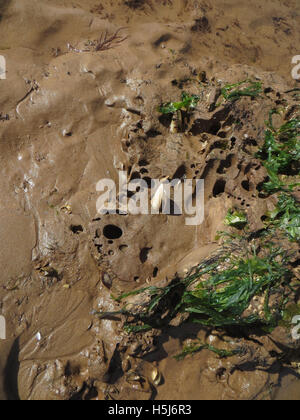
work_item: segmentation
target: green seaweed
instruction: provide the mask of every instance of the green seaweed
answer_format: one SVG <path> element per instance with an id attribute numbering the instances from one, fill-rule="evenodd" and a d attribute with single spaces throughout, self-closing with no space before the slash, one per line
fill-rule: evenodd
<path id="1" fill-rule="evenodd" d="M 181 314 L 189 315 L 186 319 L 190 322 L 213 328 L 242 327 L 257 326 L 267 333 L 277 326 L 282 317 L 290 298 L 286 293 L 287 289 L 292 290 L 291 282 L 290 257 L 288 251 L 274 245 L 272 241 L 274 231 L 284 232 L 291 241 L 300 241 L 300 212 L 298 203 L 291 194 L 296 184 L 286 185 L 283 177 L 299 172 L 300 148 L 299 142 L 300 128 L 300 119 L 293 119 L 285 123 L 278 130 L 273 127 L 273 116 L 278 110 L 271 110 L 265 134 L 265 142 L 257 155 L 262 161 L 268 172 L 269 178 L 268 182 L 264 183 L 263 188 L 268 194 L 281 192 L 276 209 L 268 215 L 265 229 L 260 237 L 255 237 L 249 232 L 247 215 L 243 212 L 235 209 L 229 210 L 224 223 L 229 227 L 245 231 L 234 233 L 222 233 L 222 237 L 226 238 L 218 254 L 194 267 L 184 278 L 177 278 L 166 287 L 148 287 L 128 293 L 114 299 L 121 302 L 132 296 L 146 294 L 144 303 L 136 306 L 136 310 L 129 311 L 127 305 L 119 312 L 128 318 L 124 328 L 127 333 L 142 333 L 155 328 L 159 329 L 168 325 L 170 320 Z M 233 101 L 243 96 L 257 97 L 261 91 L 261 83 L 247 80 L 238 84 L 225 86 L 222 93 L 225 99 Z M 181 102 L 163 104 L 158 110 L 164 114 L 172 114 L 182 110 L 188 111 L 196 107 L 200 98 L 195 95 L 190 96 L 184 91 Z M 210 350 L 222 357 L 230 357 L 242 350 L 229 351 L 217 349 L 212 346 L 198 342 L 185 347 L 180 355 L 176 356 L 176 360 L 181 360 L 189 354 L 194 354 L 204 349 Z M 248 310 L 253 299 L 258 296 L 264 298 L 264 308 L 262 312 Z M 240 87 L 247 82 L 248 86 L 243 89 Z M 275 294 L 278 299 L 270 299 Z"/>
<path id="2" fill-rule="evenodd" d="M 197 353 L 201 352 L 203 350 L 208 350 L 216 354 L 221 358 L 233 357 L 233 356 L 244 353 L 242 349 L 238 349 L 229 351 L 227 350 L 219 349 L 211 345 L 206 344 L 202 344 L 198 339 L 198 343 L 194 343 L 190 345 L 185 346 L 182 352 L 174 357 L 175 360 L 180 361 L 184 360 L 187 356 L 191 355 L 192 356 Z"/>
<path id="3" fill-rule="evenodd" d="M 201 280 L 202 275 L 201 272 L 194 290 L 186 290 L 177 309 L 182 312 L 186 312 L 190 314 L 193 322 L 208 326 L 220 327 L 238 325 L 246 325 L 269 322 L 269 306 L 267 309 L 266 317 L 262 319 L 256 315 L 252 315 L 247 317 L 243 316 L 251 301 L 256 296 L 263 295 L 279 286 L 289 274 L 287 267 L 287 257 L 283 251 L 275 249 L 271 249 L 269 254 L 264 258 L 256 256 L 254 252 L 251 256 L 245 258 L 235 257 L 231 257 L 229 267 L 223 269 L 219 266 L 216 270 L 211 271 L 208 280 Z"/>
<path id="4" fill-rule="evenodd" d="M 243 212 L 236 210 L 229 210 L 226 217 L 225 222 L 226 225 L 232 227 L 239 229 L 241 229 L 245 228 L 248 223 L 247 215 Z"/>
<path id="5" fill-rule="evenodd" d="M 299 204 L 291 194 L 294 189 L 300 183 L 287 184 L 285 178 L 290 175 L 300 175 L 300 119 L 292 119 L 284 124 L 277 130 L 273 126 L 273 115 L 279 113 L 275 108 L 269 112 L 269 119 L 267 123 L 268 129 L 265 134 L 265 141 L 263 146 L 258 152 L 257 157 L 261 159 L 268 173 L 269 179 L 263 186 L 263 190 L 268 194 L 272 194 L 280 192 L 279 201 L 274 211 L 268 214 L 266 221 L 267 227 L 279 230 L 284 232 L 291 242 L 296 242 L 300 240 L 300 208 Z"/>
<path id="6" fill-rule="evenodd" d="M 288 257 L 284 251 L 270 247 L 266 252 L 266 256 L 258 257 L 254 248 L 246 251 L 245 256 L 237 256 L 227 253 L 212 261 L 205 261 L 196 268 L 194 273 L 190 274 L 184 279 L 179 279 L 165 288 L 158 288 L 152 287 L 150 291 L 150 300 L 142 312 L 134 315 L 134 321 L 130 324 L 132 332 L 141 322 L 154 328 L 162 328 L 161 314 L 168 306 L 170 318 L 174 317 L 180 313 L 188 314 L 190 322 L 212 327 L 243 326 L 258 324 L 265 325 L 273 324 L 279 312 L 269 307 L 268 296 L 289 280 L 290 272 L 287 267 L 288 263 Z M 266 296 L 265 316 L 261 318 L 257 315 L 243 316 L 254 296 Z M 174 296 L 177 296 L 177 304 L 174 303 Z"/>
<path id="7" fill-rule="evenodd" d="M 190 95 L 186 92 L 182 92 L 181 98 L 181 102 L 171 102 L 164 104 L 163 105 L 159 107 L 158 111 L 163 114 L 173 114 L 177 112 L 177 111 L 184 110 L 188 112 L 197 107 L 198 102 L 200 101 L 200 97 L 196 95 Z"/>
<path id="8" fill-rule="evenodd" d="M 278 229 L 284 232 L 291 242 L 300 242 L 300 206 L 292 196 L 285 193 L 282 193 L 279 198 L 278 204 L 273 212 L 269 213 L 268 217 L 266 221 L 267 226 L 273 228 Z"/>
<path id="9" fill-rule="evenodd" d="M 223 96 L 226 101 L 234 101 L 238 100 L 243 97 L 250 97 L 253 99 L 257 98 L 262 92 L 262 83 L 260 82 L 255 82 L 248 79 L 235 84 L 229 84 L 223 87 L 221 91 Z M 239 88 L 244 85 L 247 85 L 242 89 Z"/>
<path id="10" fill-rule="evenodd" d="M 282 191 L 292 191 L 298 183 L 288 185 L 284 182 L 283 175 L 300 175 L 300 119 L 293 119 L 289 121 L 276 130 L 273 125 L 273 115 L 277 113 L 277 110 L 271 110 L 267 124 L 268 128 L 265 133 L 265 141 L 263 146 L 256 155 L 256 157 L 263 161 L 264 165 L 267 170 L 269 177 L 269 181 L 265 183 L 263 187 L 266 192 L 270 194 Z"/>
<path id="11" fill-rule="evenodd" d="M 143 333 L 152 330 L 152 326 L 146 324 L 142 325 L 135 325 L 125 324 L 124 329 L 128 334 L 135 333 L 135 334 L 139 333 Z"/>
<path id="12" fill-rule="evenodd" d="M 149 290 L 150 288 L 151 287 L 146 287 L 141 289 L 129 292 L 121 295 L 122 296 L 116 297 L 112 295 L 111 294 L 112 299 L 118 302 L 119 302 L 127 298 L 127 297 L 140 295 L 141 294 Z"/>

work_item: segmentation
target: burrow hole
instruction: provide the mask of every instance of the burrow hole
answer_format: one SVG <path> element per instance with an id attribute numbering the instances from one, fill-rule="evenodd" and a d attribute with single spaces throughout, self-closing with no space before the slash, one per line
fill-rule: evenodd
<path id="1" fill-rule="evenodd" d="M 213 196 L 216 197 L 224 193 L 225 192 L 226 182 L 224 179 L 220 179 L 216 181 L 213 191 Z"/>
<path id="2" fill-rule="evenodd" d="M 148 259 L 149 252 L 150 252 L 152 248 L 143 248 L 140 253 L 140 260 L 142 263 L 142 264 L 146 263 L 146 262 Z"/>
<path id="3" fill-rule="evenodd" d="M 122 229 L 115 225 L 108 225 L 104 227 L 103 232 L 103 233 L 106 238 L 110 240 L 114 240 L 118 239 L 122 237 L 123 233 Z"/>
<path id="4" fill-rule="evenodd" d="M 74 234 L 79 234 L 83 232 L 84 230 L 82 226 L 80 225 L 72 225 L 71 224 L 70 229 Z"/>

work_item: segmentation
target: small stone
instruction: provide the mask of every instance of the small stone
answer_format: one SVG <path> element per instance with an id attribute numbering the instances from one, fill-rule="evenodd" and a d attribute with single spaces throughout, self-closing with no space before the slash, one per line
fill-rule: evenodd
<path id="1" fill-rule="evenodd" d="M 109 274 L 108 273 L 104 273 L 102 276 L 102 281 L 103 285 L 109 289 L 111 289 L 112 285 L 112 280 Z"/>

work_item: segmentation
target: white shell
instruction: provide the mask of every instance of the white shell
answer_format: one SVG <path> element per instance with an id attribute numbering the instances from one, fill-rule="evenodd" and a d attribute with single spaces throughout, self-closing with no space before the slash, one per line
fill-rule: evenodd
<path id="1" fill-rule="evenodd" d="M 159 372 L 157 368 L 154 368 L 151 374 L 151 378 L 153 383 L 155 384 L 153 385 L 159 386 L 162 382 L 162 376 L 160 372 Z"/>
<path id="2" fill-rule="evenodd" d="M 172 120 L 170 127 L 170 133 L 172 134 L 176 134 L 178 133 L 178 129 L 177 122 L 178 121 Z"/>
<path id="3" fill-rule="evenodd" d="M 162 183 L 157 189 L 153 196 L 152 200 L 151 201 L 151 206 L 154 210 L 159 211 L 161 207 L 163 199 L 164 193 L 164 186 Z"/>

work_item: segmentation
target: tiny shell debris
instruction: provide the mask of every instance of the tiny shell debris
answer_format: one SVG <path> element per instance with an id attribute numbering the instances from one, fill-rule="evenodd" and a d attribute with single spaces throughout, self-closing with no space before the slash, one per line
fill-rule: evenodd
<path id="1" fill-rule="evenodd" d="M 176 134 L 182 130 L 183 124 L 182 114 L 180 110 L 173 115 L 173 116 L 171 124 L 170 129 L 171 134 Z"/>
<path id="2" fill-rule="evenodd" d="M 136 382 L 140 382 L 142 378 L 142 377 L 133 370 L 130 370 L 127 374 L 127 382 L 129 383 Z"/>
<path id="3" fill-rule="evenodd" d="M 152 382 L 155 384 L 153 385 L 159 386 L 162 382 L 162 376 L 158 369 L 156 368 L 155 367 L 152 371 L 151 376 Z"/>
<path id="4" fill-rule="evenodd" d="M 152 208 L 157 211 L 159 211 L 161 207 L 163 199 L 164 193 L 164 188 L 163 184 L 161 184 L 156 191 L 152 199 L 151 204 Z"/>
<path id="5" fill-rule="evenodd" d="M 163 184 L 168 178 L 169 177 L 165 177 L 160 180 L 160 184 L 161 183 L 155 192 L 151 201 L 151 206 L 155 211 L 159 211 L 161 207 L 165 193 L 165 188 Z"/>
<path id="6" fill-rule="evenodd" d="M 65 213 L 70 215 L 71 213 L 72 215 L 72 209 L 71 205 L 67 204 L 61 207 L 61 211 L 63 211 Z"/>
<path id="7" fill-rule="evenodd" d="M 66 137 L 71 137 L 72 136 L 72 132 L 69 130 L 64 129 L 62 132 L 63 136 Z"/>

